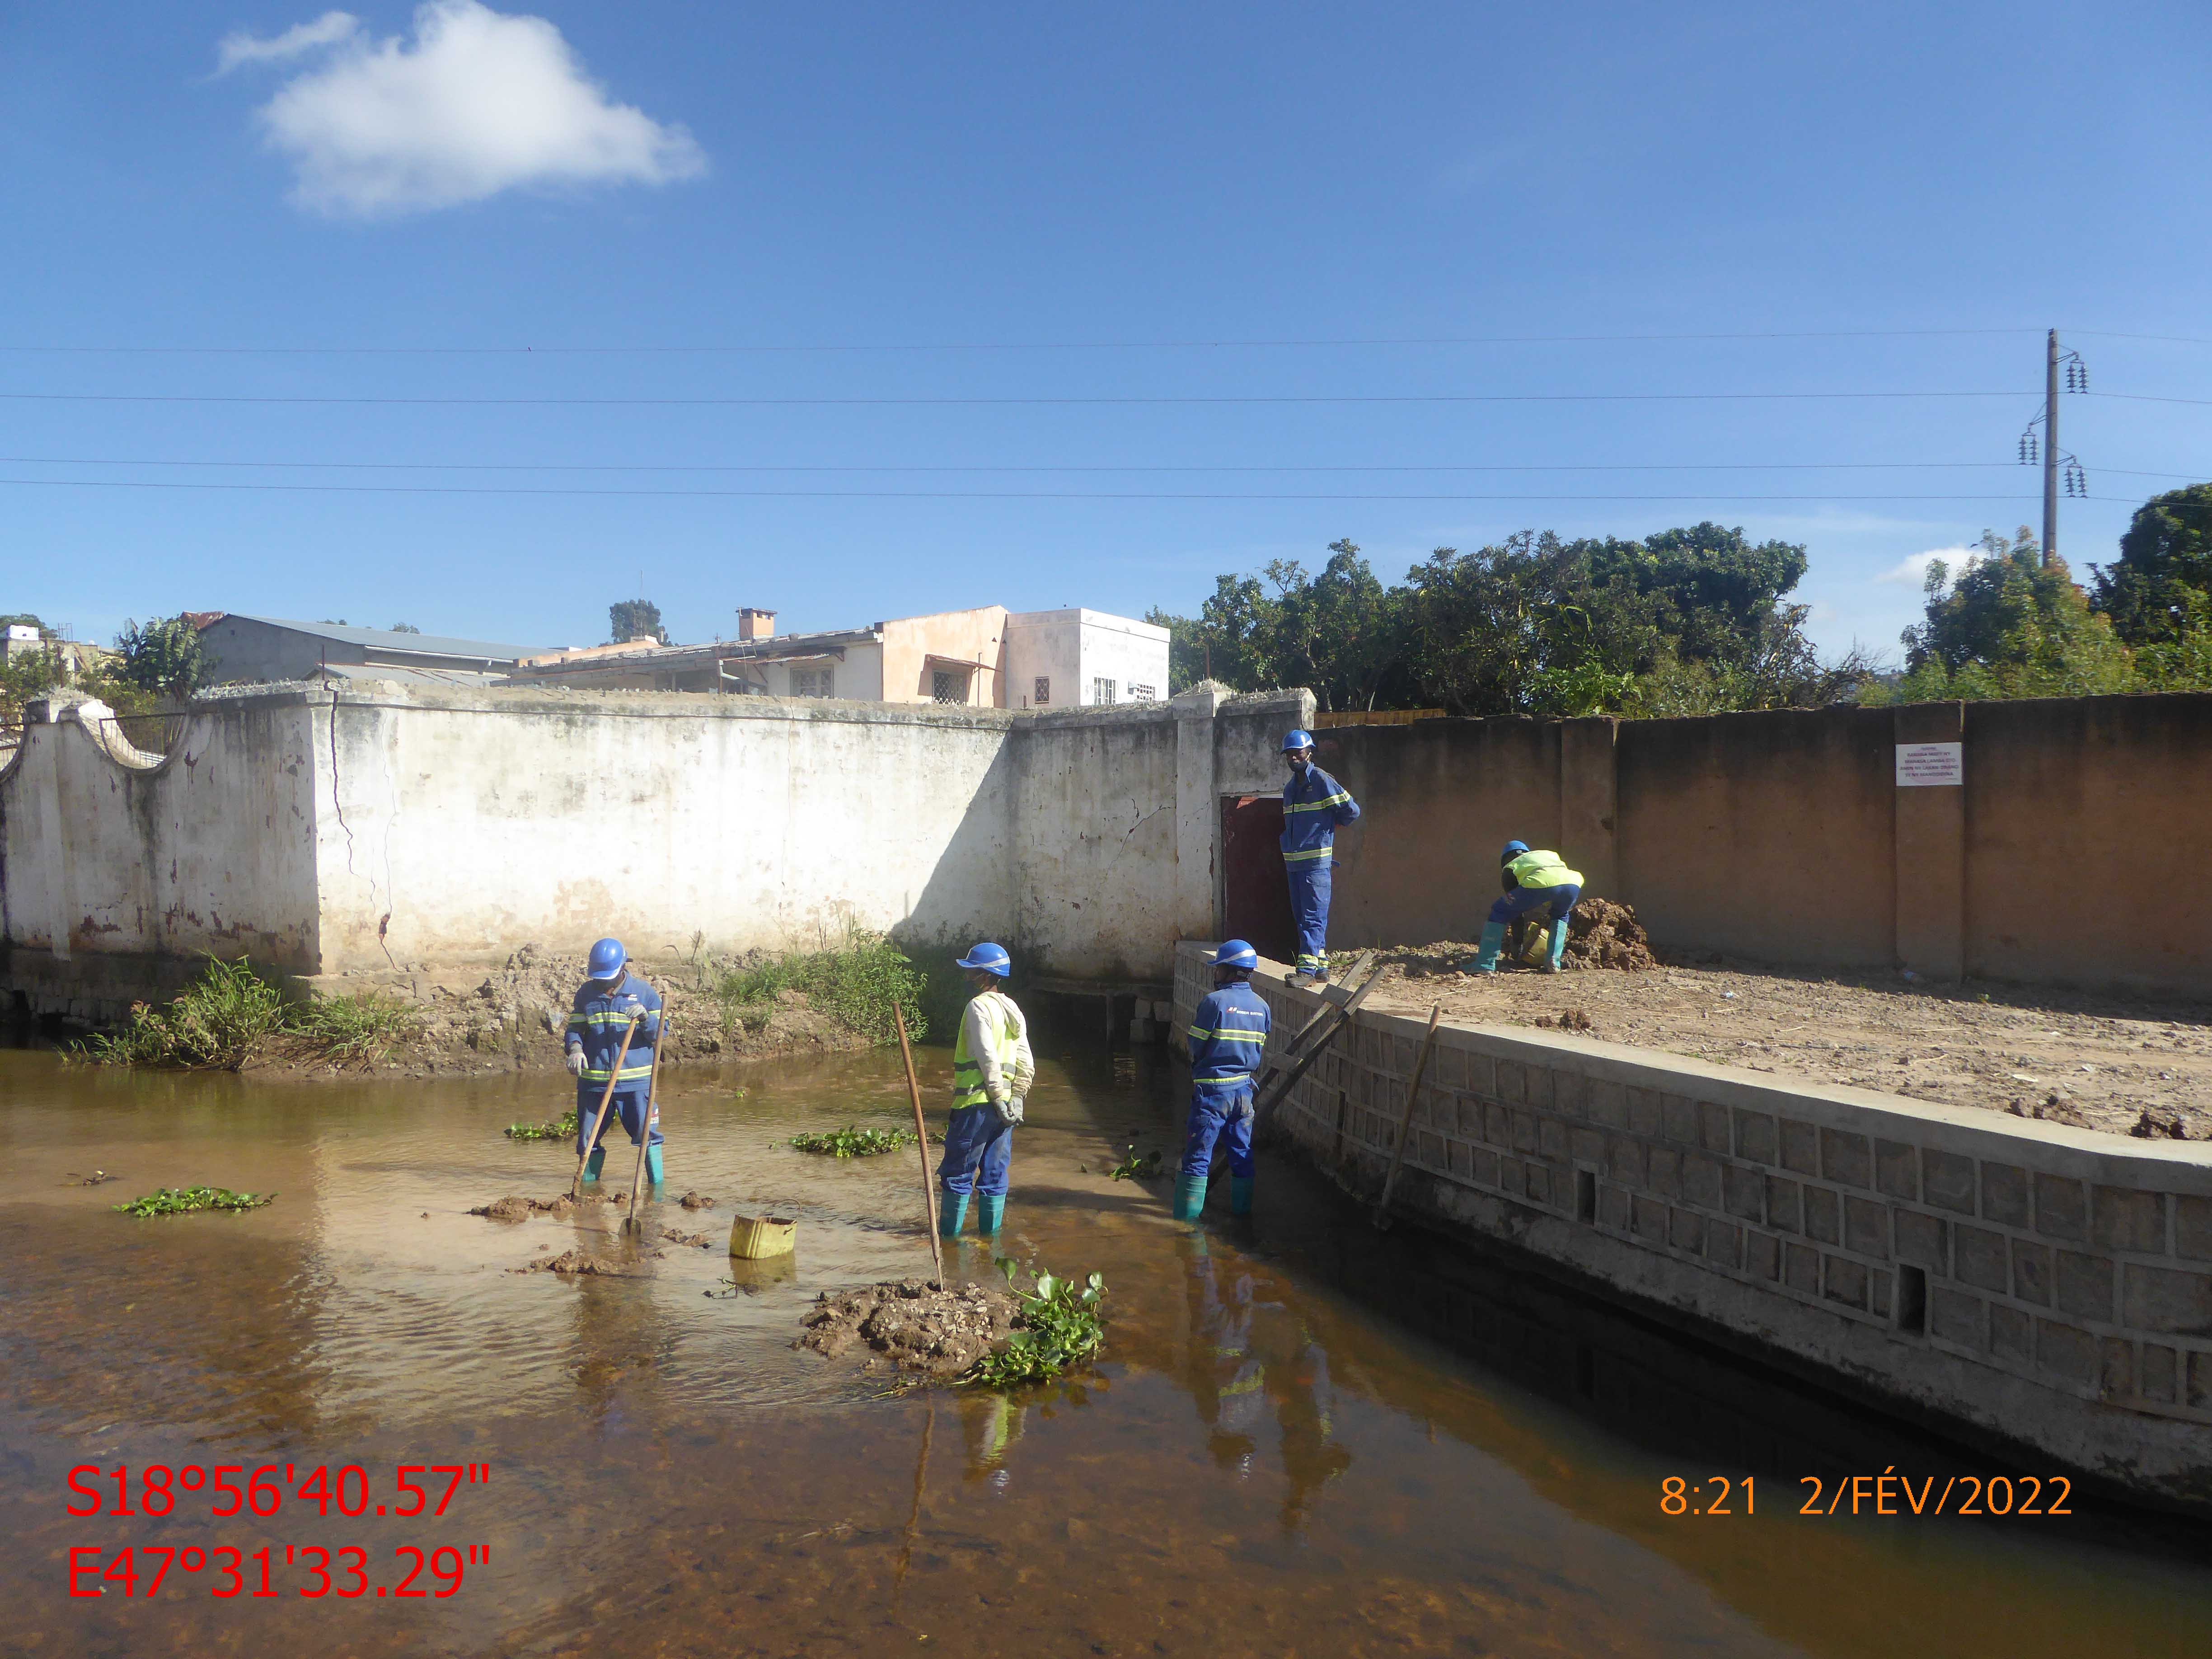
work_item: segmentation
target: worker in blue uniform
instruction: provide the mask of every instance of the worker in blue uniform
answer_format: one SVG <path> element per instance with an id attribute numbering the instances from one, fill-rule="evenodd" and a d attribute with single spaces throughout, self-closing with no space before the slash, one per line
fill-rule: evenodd
<path id="1" fill-rule="evenodd" d="M 1531 850 L 1525 842 L 1515 839 L 1505 844 L 1500 856 L 1502 896 L 1493 903 L 1481 936 L 1472 972 L 1494 975 L 1508 927 L 1520 917 L 1543 918 L 1551 927 L 1547 955 L 1541 971 L 1558 974 L 1569 934 L 1569 919 L 1581 892 L 1582 873 L 1567 867 L 1556 852 Z"/>
<path id="2" fill-rule="evenodd" d="M 977 1200 L 979 1234 L 990 1238 L 1000 1231 L 1009 1188 L 1012 1131 L 1024 1121 L 1024 1098 L 1035 1079 L 1035 1062 L 1024 1015 L 1002 988 L 1012 968 L 1008 954 L 1000 945 L 984 941 L 957 961 L 975 993 L 964 1011 L 954 1051 L 954 1103 L 939 1167 L 939 1234 L 949 1238 L 959 1236 L 972 1193 Z"/>
<path id="3" fill-rule="evenodd" d="M 649 1099 L 654 1054 L 660 1030 L 663 1001 L 650 985 L 629 972 L 626 949 L 619 939 L 605 937 L 590 947 L 586 979 L 575 994 L 564 1040 L 568 1070 L 576 1078 L 580 1157 L 634 1018 L 638 1021 L 623 1058 L 599 1144 L 591 1149 L 583 1179 L 596 1181 L 605 1161 L 606 1139 L 617 1119 L 635 1146 L 649 1135 L 645 1161 L 648 1181 L 657 1185 L 663 1181 L 663 1138 Z"/>
<path id="4" fill-rule="evenodd" d="M 1218 1149 L 1225 1154 L 1231 1172 L 1231 1207 L 1233 1216 L 1250 1213 L 1255 1177 L 1251 1141 L 1255 1106 L 1255 1077 L 1263 1056 L 1271 1022 L 1268 1008 L 1249 983 L 1259 957 L 1251 945 L 1239 939 L 1223 942 L 1213 957 L 1215 988 L 1198 1003 L 1188 1035 L 1194 1091 L 1174 1212 L 1176 1220 L 1196 1220 L 1205 1206 L 1212 1158 Z"/>
<path id="5" fill-rule="evenodd" d="M 1313 738 L 1306 730 L 1292 730 L 1283 739 L 1282 750 L 1292 774 L 1283 792 L 1284 826 L 1280 840 L 1297 938 L 1297 979 L 1310 985 L 1327 981 L 1326 946 L 1335 829 L 1358 820 L 1361 808 L 1339 783 L 1313 763 Z"/>

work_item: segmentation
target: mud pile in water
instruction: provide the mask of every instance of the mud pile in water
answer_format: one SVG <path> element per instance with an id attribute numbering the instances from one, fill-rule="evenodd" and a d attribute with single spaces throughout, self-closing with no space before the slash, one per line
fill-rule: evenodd
<path id="1" fill-rule="evenodd" d="M 562 1193 L 551 1199 L 538 1199 L 511 1194 L 485 1206 L 471 1207 L 469 1213 L 503 1223 L 520 1223 L 536 1214 L 547 1215 L 556 1220 L 570 1219 L 580 1211 L 603 1206 L 620 1208 L 627 1206 L 629 1194 L 623 1190 L 602 1191 L 595 1189 L 586 1192 L 580 1200 Z"/>
<path id="2" fill-rule="evenodd" d="M 1563 958 L 1565 967 L 1575 969 L 1600 968 L 1631 971 L 1650 969 L 1659 965 L 1650 949 L 1648 936 L 1637 921 L 1631 906 L 1600 898 L 1584 897 L 1577 902 L 1570 916 L 1570 938 Z"/>
<path id="3" fill-rule="evenodd" d="M 963 1373 L 1015 1328 L 1018 1304 L 1010 1295 L 977 1284 L 942 1289 L 917 1279 L 906 1279 L 836 1294 L 824 1292 L 805 1318 L 805 1331 L 794 1345 L 836 1359 L 862 1346 L 871 1351 L 870 1366 L 885 1361 L 896 1369 L 948 1378 Z"/>

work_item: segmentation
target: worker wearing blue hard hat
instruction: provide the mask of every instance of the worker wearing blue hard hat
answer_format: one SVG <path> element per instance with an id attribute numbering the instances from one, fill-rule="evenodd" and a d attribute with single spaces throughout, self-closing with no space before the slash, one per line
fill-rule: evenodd
<path id="1" fill-rule="evenodd" d="M 1499 855 L 1503 895 L 1493 903 L 1485 926 L 1472 972 L 1494 975 L 1509 926 L 1522 918 L 1545 919 L 1551 933 L 1541 971 L 1559 973 L 1569 933 L 1571 915 L 1581 892 L 1582 874 L 1568 867 L 1556 852 L 1531 850 L 1523 841 L 1508 841 Z"/>
<path id="2" fill-rule="evenodd" d="M 1281 748 L 1291 774 L 1283 793 L 1284 826 L 1280 838 L 1297 939 L 1296 979 L 1310 985 L 1327 981 L 1326 940 L 1333 872 L 1334 836 L 1336 828 L 1358 820 L 1361 808 L 1341 786 L 1313 762 L 1314 740 L 1310 732 L 1301 729 L 1286 733 Z"/>
<path id="3" fill-rule="evenodd" d="M 606 1132 L 618 1121 L 635 1145 L 647 1139 L 645 1164 L 648 1180 L 657 1185 L 663 1180 L 663 1139 L 650 1098 L 655 1049 L 660 1033 L 663 1002 L 652 987 L 629 971 L 628 954 L 620 939 L 603 937 L 590 948 L 586 979 L 575 994 L 564 1037 L 566 1064 L 577 1082 L 580 1157 L 583 1154 L 611 1078 L 615 1085 L 599 1145 L 590 1147 L 583 1179 L 598 1180 L 605 1160 Z"/>
<path id="4" fill-rule="evenodd" d="M 1023 1120 L 1025 1097 L 1034 1079 L 1035 1064 L 1024 1013 L 1002 988 L 1012 968 L 1008 953 L 996 943 L 979 943 L 957 962 L 975 993 L 963 1012 L 954 1054 L 954 1106 L 939 1165 L 939 1233 L 957 1237 L 964 1222 L 971 1194 L 977 1199 L 979 1233 L 988 1237 L 999 1233 L 1009 1188 L 1012 1131 Z"/>
<path id="5" fill-rule="evenodd" d="M 1225 1155 L 1231 1170 L 1231 1213 L 1248 1215 L 1252 1206 L 1255 1170 L 1251 1147 L 1255 1079 L 1272 1023 L 1268 1007 L 1249 985 L 1250 975 L 1259 963 L 1255 950 L 1243 939 L 1224 941 L 1213 956 L 1214 989 L 1198 1002 L 1188 1035 L 1194 1089 L 1174 1212 L 1176 1220 L 1195 1220 L 1204 1208 L 1212 1158 L 1218 1150 Z"/>

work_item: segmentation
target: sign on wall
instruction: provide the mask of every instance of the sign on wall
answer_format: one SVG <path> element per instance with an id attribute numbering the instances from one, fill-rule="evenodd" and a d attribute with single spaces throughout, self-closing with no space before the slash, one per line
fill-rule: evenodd
<path id="1" fill-rule="evenodd" d="M 1963 785 L 1963 743 L 1954 743 L 1899 744 L 1895 745 L 1896 786 L 1899 787 Z"/>

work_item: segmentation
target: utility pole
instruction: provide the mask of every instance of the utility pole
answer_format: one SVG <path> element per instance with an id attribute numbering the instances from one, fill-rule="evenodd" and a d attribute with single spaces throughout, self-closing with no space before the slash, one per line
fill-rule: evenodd
<path id="1" fill-rule="evenodd" d="M 2055 328 L 2048 331 L 2046 351 L 2046 390 L 2043 457 L 2043 532 L 2041 562 L 2047 568 L 2057 554 L 2060 449 L 2058 434 L 2057 406 L 2060 350 Z"/>

